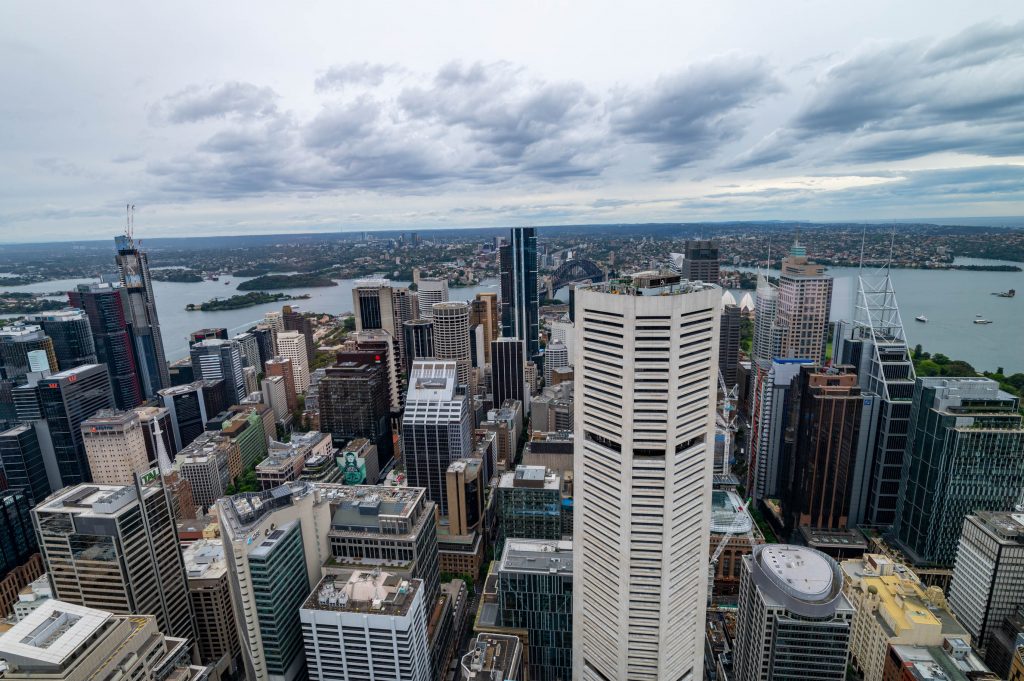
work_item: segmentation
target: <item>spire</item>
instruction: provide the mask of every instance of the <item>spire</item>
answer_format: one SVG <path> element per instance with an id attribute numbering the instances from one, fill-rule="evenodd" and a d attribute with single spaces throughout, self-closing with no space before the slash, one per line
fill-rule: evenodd
<path id="1" fill-rule="evenodd" d="M 163 477 L 173 472 L 173 467 L 169 458 L 162 435 L 162 431 L 159 418 L 154 418 L 154 427 L 153 434 L 156 438 L 157 460 L 159 471 Z"/>

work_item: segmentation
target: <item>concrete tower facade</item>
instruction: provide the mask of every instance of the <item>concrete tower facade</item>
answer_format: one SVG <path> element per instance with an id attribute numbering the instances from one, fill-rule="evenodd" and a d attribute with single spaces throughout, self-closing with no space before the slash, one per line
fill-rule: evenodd
<path id="1" fill-rule="evenodd" d="M 715 400 L 721 294 L 717 286 L 686 282 L 672 272 L 644 272 L 625 279 L 576 288 L 577 336 L 575 375 L 580 384 L 575 406 L 574 619 L 574 680 L 637 679 L 691 681 L 701 677 L 704 639 Z"/>

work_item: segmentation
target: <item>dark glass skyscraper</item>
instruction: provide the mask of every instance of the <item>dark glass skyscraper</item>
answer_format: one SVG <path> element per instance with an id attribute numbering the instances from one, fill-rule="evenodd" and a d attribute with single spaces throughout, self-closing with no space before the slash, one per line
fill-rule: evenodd
<path id="1" fill-rule="evenodd" d="M 406 374 L 410 373 L 413 361 L 417 359 L 432 358 L 434 354 L 433 333 L 433 321 L 426 319 L 408 321 L 403 324 L 404 344 L 406 349 L 405 366 Z"/>
<path id="2" fill-rule="evenodd" d="M 716 242 L 709 240 L 687 240 L 685 244 L 685 257 L 682 264 L 681 273 L 682 277 L 689 280 L 715 284 L 719 284 L 719 250 Z"/>
<path id="3" fill-rule="evenodd" d="M 100 364 L 93 364 L 58 373 L 41 380 L 36 388 L 41 415 L 47 423 L 62 484 L 66 486 L 91 481 L 91 474 L 80 425 L 101 409 L 113 409 L 115 404 L 106 367 Z"/>
<path id="4" fill-rule="evenodd" d="M 321 431 L 330 433 L 336 442 L 343 442 L 358 437 L 365 437 L 377 446 L 379 467 L 382 472 L 393 457 L 394 448 L 390 414 L 390 391 L 385 358 L 378 361 L 366 362 L 350 361 L 340 362 L 326 369 L 326 375 L 318 382 L 318 393 Z"/>
<path id="5" fill-rule="evenodd" d="M 117 254 L 116 261 L 121 283 L 127 291 L 127 315 L 134 331 L 137 356 L 145 395 L 154 397 L 157 391 L 171 385 L 149 269 L 147 255 L 137 247 L 132 238 L 128 235 L 115 237 Z"/>
<path id="6" fill-rule="evenodd" d="M 13 381 L 21 381 L 29 372 L 55 369 L 57 365 L 53 342 L 38 325 L 16 325 L 0 328 L 0 374 Z M 29 357 L 32 352 L 38 353 L 36 357 Z M 40 353 L 45 354 L 45 363 L 43 357 Z"/>
<path id="7" fill-rule="evenodd" d="M 31 424 L 19 424 L 4 432 L 0 432 L 0 458 L 9 489 L 24 491 L 30 507 L 40 502 L 52 492 L 47 475 L 40 445 L 36 432 Z"/>
<path id="8" fill-rule="evenodd" d="M 525 380 L 524 369 L 523 344 L 515 339 L 503 337 L 494 341 L 491 346 L 492 367 L 491 378 L 491 389 L 494 406 L 499 406 L 509 399 L 518 400 L 524 403 Z"/>
<path id="9" fill-rule="evenodd" d="M 539 315 L 537 249 L 535 227 L 518 227 L 511 230 L 511 243 L 502 245 L 500 251 L 501 289 L 501 313 L 502 335 L 518 338 L 525 343 L 526 357 L 531 358 L 539 353 Z"/>
<path id="10" fill-rule="evenodd" d="M 133 332 L 127 316 L 127 290 L 122 287 L 105 284 L 80 284 L 76 290 L 67 292 L 71 305 L 84 311 L 91 327 L 98 361 L 107 365 L 118 409 L 125 410 L 137 406 L 143 402 L 143 390 L 135 348 Z"/>
<path id="11" fill-rule="evenodd" d="M 55 353 L 58 363 L 58 370 L 63 371 L 85 364 L 93 364 L 97 362 L 97 355 L 89 320 L 82 310 L 69 308 L 63 310 L 28 316 L 27 321 L 40 326 L 53 343 Z"/>

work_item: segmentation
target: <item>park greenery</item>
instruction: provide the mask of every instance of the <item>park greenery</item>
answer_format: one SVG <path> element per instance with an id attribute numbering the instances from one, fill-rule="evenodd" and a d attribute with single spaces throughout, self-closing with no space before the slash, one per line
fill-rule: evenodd
<path id="1" fill-rule="evenodd" d="M 248 291 L 258 291 L 276 289 L 337 286 L 337 282 L 327 277 L 312 273 L 286 274 L 271 274 L 263 275 L 241 283 L 237 286 L 237 290 Z"/>
<path id="2" fill-rule="evenodd" d="M 191 303 L 185 306 L 187 311 L 219 311 L 240 309 L 263 304 L 283 301 L 305 299 L 311 298 L 308 294 L 294 296 L 289 294 L 279 293 L 269 293 L 262 291 L 252 291 L 245 294 L 234 295 L 226 299 L 216 298 L 198 305 Z"/>

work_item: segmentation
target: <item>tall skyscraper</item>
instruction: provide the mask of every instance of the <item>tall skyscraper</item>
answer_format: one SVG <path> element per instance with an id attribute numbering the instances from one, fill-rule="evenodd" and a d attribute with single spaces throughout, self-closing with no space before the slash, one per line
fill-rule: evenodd
<path id="1" fill-rule="evenodd" d="M 726 292 L 723 297 L 723 306 L 720 321 L 720 347 L 718 361 L 718 368 L 721 373 L 726 386 L 730 389 L 737 384 L 741 331 L 740 310 L 731 294 Z"/>
<path id="2" fill-rule="evenodd" d="M 437 504 L 442 515 L 448 515 L 446 472 L 451 463 L 472 454 L 472 421 L 466 394 L 460 390 L 456 362 L 420 360 L 414 363 L 409 379 L 409 385 L 402 425 L 402 451 L 409 485 L 426 488 L 428 498 Z M 439 321 L 435 307 L 435 324 Z"/>
<path id="3" fill-rule="evenodd" d="M 824 681 L 845 681 L 852 620 L 855 612 L 844 594 L 842 572 L 834 559 L 813 549 L 789 545 L 769 544 L 755 547 L 752 554 L 743 556 L 734 658 L 734 678 L 738 681 L 770 681 L 786 679 L 814 679 Z"/>
<path id="4" fill-rule="evenodd" d="M 23 491 L 31 507 L 38 504 L 52 492 L 36 430 L 31 424 L 23 423 L 0 433 L 0 460 L 9 489 Z"/>
<path id="5" fill-rule="evenodd" d="M 70 304 L 84 311 L 88 318 L 94 341 L 98 363 L 106 363 L 113 387 L 116 404 L 119 409 L 129 409 L 143 403 L 143 388 L 136 353 L 134 335 L 127 316 L 128 294 L 125 288 L 108 284 L 81 284 L 74 290 L 68 292 Z"/>
<path id="6" fill-rule="evenodd" d="M 520 401 L 525 407 L 529 402 L 525 382 L 523 348 L 523 344 L 517 339 L 509 337 L 502 337 L 495 340 L 492 344 L 491 388 L 493 404 L 500 405 L 509 399 Z"/>
<path id="7" fill-rule="evenodd" d="M 548 386 L 552 385 L 552 376 L 554 371 L 559 368 L 570 366 L 570 358 L 568 349 L 563 342 L 553 340 L 545 347 L 544 358 L 544 369 L 545 385 Z"/>
<path id="8" fill-rule="evenodd" d="M 33 530 L 32 519 L 30 514 L 31 508 L 28 498 L 21 490 L 0 490 L 0 547 L 0 580 L 4 580 L 5 589 L 12 587 L 17 590 L 37 575 L 33 575 L 19 585 L 16 580 L 4 578 L 13 577 L 12 572 L 25 565 L 37 550 L 37 538 Z M 5 607 L 9 607 L 16 598 L 12 593 L 10 598 L 4 594 Z"/>
<path id="9" fill-rule="evenodd" d="M 833 282 L 832 276 L 825 274 L 825 267 L 815 263 L 808 258 L 804 247 L 795 242 L 788 256 L 783 259 L 779 282 L 779 293 L 776 322 L 781 331 L 780 356 L 788 358 L 807 358 L 824 364 L 829 328 Z"/>
<path id="10" fill-rule="evenodd" d="M 307 360 L 309 362 L 313 362 L 316 356 L 316 347 L 313 339 L 314 335 L 313 325 L 311 318 L 296 311 L 289 305 L 282 306 L 282 316 L 285 331 L 292 331 L 300 333 L 305 344 Z M 280 347 L 278 347 L 278 354 L 283 354 Z"/>
<path id="11" fill-rule="evenodd" d="M 38 325 L 15 325 L 0 328 L 0 365 L 6 378 L 15 381 L 22 381 L 29 372 L 56 371 L 58 364 L 52 341 Z"/>
<path id="12" fill-rule="evenodd" d="M 277 340 L 279 355 L 291 361 L 295 393 L 304 395 L 307 391 L 309 386 L 309 358 L 307 354 L 305 336 L 297 331 L 285 331 L 278 334 Z"/>
<path id="13" fill-rule="evenodd" d="M 469 308 L 466 302 L 447 302 L 436 304 L 433 309 L 433 329 L 434 357 L 439 360 L 451 360 L 456 363 L 459 385 L 469 385 L 471 361 L 469 326 Z"/>
<path id="14" fill-rule="evenodd" d="M 321 432 L 331 433 L 336 443 L 340 444 L 357 437 L 366 437 L 377 447 L 380 469 L 384 470 L 393 458 L 394 451 L 388 371 L 383 357 L 378 361 L 344 361 L 326 369 L 326 373 L 317 385 Z"/>
<path id="15" fill-rule="evenodd" d="M 190 349 L 190 355 L 196 380 L 213 381 L 224 380 L 227 399 L 233 404 L 239 404 L 246 396 L 241 349 L 238 343 L 230 340 L 208 339 L 193 344 Z"/>
<path id="16" fill-rule="evenodd" d="M 40 326 L 53 343 L 53 347 L 60 371 L 67 370 L 85 364 L 97 364 L 97 354 L 89 320 L 85 313 L 79 309 L 67 308 L 62 310 L 26 316 L 27 322 Z"/>
<path id="17" fill-rule="evenodd" d="M 241 652 L 232 606 L 227 566 L 222 540 L 203 540 L 194 542 L 183 550 L 183 557 L 188 577 L 189 595 L 195 617 L 199 657 L 202 664 L 215 664 L 223 668 L 235 670 L 235 660 Z"/>
<path id="18" fill-rule="evenodd" d="M 491 343 L 501 335 L 500 306 L 497 293 L 489 292 L 477 293 L 473 301 L 470 301 L 470 327 L 480 325 L 483 331 L 483 337 L 485 355 L 482 362 L 490 364 L 491 360 Z"/>
<path id="19" fill-rule="evenodd" d="M 112 409 L 116 405 L 105 365 L 92 364 L 53 374 L 37 384 L 36 389 L 41 415 L 47 424 L 62 484 L 66 486 L 91 481 L 91 476 L 81 428 L 81 423 L 102 409 Z"/>
<path id="20" fill-rule="evenodd" d="M 526 630 L 529 649 L 529 678 L 533 681 L 566 681 L 576 677 L 573 670 L 573 640 L 574 554 L 572 542 L 531 539 L 513 539 L 506 544 L 497 568 L 499 619 L 503 628 Z"/>
<path id="21" fill-rule="evenodd" d="M 849 365 L 834 365 L 826 370 L 810 365 L 802 365 L 795 381 L 793 405 L 789 420 L 790 427 L 796 431 L 791 453 L 790 478 L 785 488 L 784 512 L 787 528 L 843 529 L 859 526 L 863 519 L 869 472 L 867 463 L 871 452 L 871 428 L 874 424 L 877 408 L 873 399 L 862 395 L 857 376 Z"/>
<path id="22" fill-rule="evenodd" d="M 150 274 L 147 254 L 138 248 L 130 235 L 115 237 L 116 261 L 121 284 L 127 292 L 127 311 L 136 344 L 136 355 L 139 365 L 145 395 L 154 396 L 158 391 L 171 385 Z"/>
<path id="23" fill-rule="evenodd" d="M 766 276 L 758 275 L 754 318 L 755 326 L 752 344 L 752 359 L 769 362 L 773 359 L 780 356 L 781 346 L 781 334 L 776 321 L 779 299 L 779 291 L 778 287 L 770 283 Z"/>
<path id="24" fill-rule="evenodd" d="M 574 679 L 593 680 L 640 678 L 664 680 L 697 679 L 702 673 L 708 570 L 708 543 L 716 385 L 713 374 L 718 352 L 720 289 L 712 285 L 682 282 L 677 274 L 645 271 L 628 278 L 576 288 L 577 325 L 574 502 Z"/>
<path id="25" fill-rule="evenodd" d="M 58 599 L 87 607 L 100 606 L 120 614 L 155 615 L 162 631 L 195 641 L 196 634 L 188 596 L 186 578 L 170 504 L 162 486 L 76 485 L 63 490 L 31 511 L 44 561 Z"/>
<path id="26" fill-rule="evenodd" d="M 297 393 L 293 365 L 290 359 L 286 357 L 278 356 L 266 361 L 265 365 L 265 372 L 268 377 L 278 376 L 284 379 L 285 383 L 285 390 L 287 406 L 289 411 L 295 411 L 298 407 Z"/>
<path id="27" fill-rule="evenodd" d="M 223 397 L 223 381 L 199 381 L 162 390 L 158 395 L 168 413 L 174 445 L 169 451 L 177 452 L 183 449 L 204 432 L 206 423 L 216 414 L 222 412 L 227 406 Z"/>
<path id="28" fill-rule="evenodd" d="M 421 278 L 419 279 L 417 291 L 419 316 L 420 319 L 431 319 L 433 316 L 433 306 L 435 303 L 446 302 L 449 300 L 448 282 L 446 278 Z"/>
<path id="29" fill-rule="evenodd" d="M 388 377 L 390 403 L 393 414 L 397 416 L 402 410 L 402 396 L 400 388 L 400 382 L 401 366 L 398 362 L 396 353 L 397 341 L 386 331 L 379 329 L 369 329 L 352 333 L 343 345 L 343 350 L 337 353 L 336 357 L 338 361 L 382 362 Z"/>
<path id="30" fill-rule="evenodd" d="M 949 600 L 954 612 L 971 636 L 971 642 L 977 649 L 985 651 L 998 633 L 1004 619 L 1011 617 L 1024 601 L 1024 513 L 982 511 L 965 517 L 958 546 L 953 576 L 949 591 Z M 1004 648 L 1014 649 L 1016 641 L 1010 641 Z M 1008 665 L 1004 661 L 1002 665 L 1004 674 Z"/>
<path id="31" fill-rule="evenodd" d="M 535 227 L 516 227 L 511 230 L 511 242 L 501 246 L 499 255 L 501 275 L 501 320 L 503 336 L 519 338 L 525 345 L 525 354 L 528 359 L 534 357 L 539 351 L 539 318 L 537 249 Z"/>
<path id="32" fill-rule="evenodd" d="M 918 378 L 911 410 L 907 452 L 903 467 L 903 478 L 894 529 L 896 543 L 915 565 L 953 566 L 964 517 L 978 511 L 999 511 L 1011 508 L 1019 501 L 1024 485 L 1024 429 L 1019 408 L 1019 399 L 1001 390 L 997 381 L 983 378 Z"/>
<path id="33" fill-rule="evenodd" d="M 416 359 L 426 359 L 434 357 L 433 335 L 433 321 L 426 319 L 406 321 L 403 325 L 404 343 L 406 350 L 406 358 L 404 370 L 407 375 L 410 371 L 413 363 Z"/>
<path id="34" fill-rule="evenodd" d="M 692 281 L 700 281 L 706 283 L 719 284 L 719 251 L 718 244 L 711 240 L 686 240 L 684 250 L 684 259 L 682 263 L 681 274 L 682 278 Z"/>
<path id="35" fill-rule="evenodd" d="M 777 359 L 766 362 L 759 360 L 754 384 L 755 392 L 752 400 L 750 445 L 748 452 L 747 488 L 755 501 L 780 496 L 788 479 L 786 475 L 785 438 L 793 403 L 799 396 L 794 390 L 794 380 L 798 376 L 801 366 L 814 364 L 812 360 L 800 359 Z"/>
<path id="36" fill-rule="evenodd" d="M 405 580 L 386 571 L 346 571 L 325 576 L 302 606 L 300 612 L 306 651 L 306 663 L 310 681 L 372 681 L 388 678 L 410 681 L 431 681 L 431 651 L 427 640 L 428 606 L 422 580 Z"/>
<path id="37" fill-rule="evenodd" d="M 891 280 L 886 269 L 881 276 L 859 276 L 853 323 L 837 321 L 832 362 L 856 366 L 862 392 L 875 396 L 879 410 L 873 434 L 874 447 L 867 460 L 870 476 L 863 523 L 875 527 L 889 527 L 894 523 L 907 441 L 911 407 L 916 376 Z"/>
<path id="38" fill-rule="evenodd" d="M 404 361 L 406 351 L 404 345 L 403 323 L 417 318 L 418 311 L 414 301 L 415 295 L 406 288 L 392 287 L 388 279 L 362 279 L 355 282 L 352 290 L 354 311 L 357 331 L 368 329 L 383 329 L 392 335 L 396 342 L 396 358 L 400 364 Z"/>

